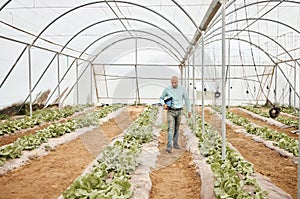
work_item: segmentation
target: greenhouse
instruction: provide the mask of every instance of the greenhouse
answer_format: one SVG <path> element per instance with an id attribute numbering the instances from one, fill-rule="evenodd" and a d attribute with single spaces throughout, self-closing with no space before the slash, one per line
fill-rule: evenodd
<path id="1" fill-rule="evenodd" d="M 0 8 L 0 199 L 23 198 L 121 198 L 181 199 L 202 198 L 253 198 L 300 199 L 299 139 L 300 105 L 300 0 L 284 0 L 123 0 L 1 0 Z"/>

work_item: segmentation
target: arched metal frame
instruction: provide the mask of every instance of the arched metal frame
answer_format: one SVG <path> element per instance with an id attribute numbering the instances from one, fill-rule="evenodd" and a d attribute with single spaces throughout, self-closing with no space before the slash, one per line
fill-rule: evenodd
<path id="1" fill-rule="evenodd" d="M 267 35 L 257 31 L 251 30 L 235 29 L 233 30 L 228 30 L 225 32 L 232 32 L 239 31 L 244 32 L 242 31 L 250 32 L 261 35 L 264 37 L 265 37 L 276 44 L 277 45 L 286 52 L 286 53 L 291 59 L 292 60 L 296 63 L 297 63 L 300 68 L 300 63 L 295 59 L 293 57 L 281 44 L 274 39 Z M 215 34 L 211 37 L 206 40 L 208 40 L 212 38 L 221 34 L 222 33 L 219 33 Z"/>
<path id="2" fill-rule="evenodd" d="M 274 65 L 275 67 L 276 63 L 270 54 L 258 45 L 254 43 L 244 39 L 236 38 L 231 38 L 229 37 L 225 39 L 230 40 L 235 40 L 244 42 L 254 46 L 254 47 L 258 49 L 266 55 L 271 61 Z M 223 39 L 217 39 L 204 43 L 207 45 L 211 44 L 212 43 L 221 41 Z M 264 92 L 262 91 L 265 96 L 267 98 L 269 97 L 270 91 L 270 89 L 267 94 L 264 94 Z M 261 83 L 257 80 L 245 80 L 248 81 L 253 81 Z"/>
<path id="3" fill-rule="evenodd" d="M 139 4 L 134 3 L 125 1 L 113 0 L 115 1 L 97 1 L 84 4 L 71 9 L 68 11 L 64 13 L 52 21 L 41 31 L 33 42 L 33 45 L 41 35 L 53 24 L 59 19 L 66 15 L 67 14 L 72 12 L 80 8 L 82 8 L 90 5 L 104 3 L 110 2 L 117 3 L 123 3 L 140 7 L 149 11 L 159 16 L 163 19 L 167 21 L 170 24 L 184 37 L 188 44 L 189 42 L 189 40 L 187 38 L 177 26 L 165 17 L 163 16 L 159 13 L 147 7 L 143 6 Z"/>
<path id="4" fill-rule="evenodd" d="M 3 9 L 13 0 L 9 0 L 5 3 L 4 3 L 2 7 L 0 9 L 0 13 L 2 10 Z"/>
<path id="5" fill-rule="evenodd" d="M 172 38 L 180 47 L 184 52 L 184 48 L 183 47 L 178 40 L 177 40 L 169 33 L 163 29 L 159 27 L 154 24 L 143 20 L 132 18 L 110 18 L 105 20 L 99 21 L 89 25 L 82 29 L 78 32 L 70 39 L 69 40 L 64 46 L 61 50 L 62 53 L 63 51 L 68 44 L 76 37 L 84 31 L 94 26 L 102 23 L 107 22 L 118 20 L 123 20 L 136 21 L 144 23 L 154 27 L 162 31 Z M 172 48 L 176 49 L 175 47 L 168 42 L 165 43 L 168 43 L 171 47 L 172 45 Z M 159 38 L 161 38 L 160 36 Z"/>
<path id="6" fill-rule="evenodd" d="M 238 8 L 226 14 L 227 16 L 231 14 L 232 13 L 236 12 L 236 11 L 246 7 L 256 5 L 262 3 L 269 3 L 269 1 L 259 1 L 261 2 L 256 2 L 245 5 Z M 73 11 L 78 8 L 93 4 L 100 3 L 100 2 L 103 3 L 104 1 L 97 1 L 95 2 L 93 2 L 86 4 L 80 6 L 72 9 L 68 11 L 61 16 L 63 16 L 68 13 Z M 147 8 L 139 4 L 132 3 L 124 1 L 105 1 L 106 2 L 114 2 L 131 4 L 137 6 L 153 11 L 153 10 Z M 195 23 L 185 10 L 177 3 L 173 0 L 171 1 L 177 5 L 189 18 L 193 23 L 195 26 Z M 300 2 L 292 1 L 275 0 L 271 2 L 276 2 L 295 3 L 299 4 Z M 51 26 L 53 21 L 53 24 L 54 22 L 53 20 L 36 38 L 33 43 L 38 39 L 41 34 L 50 26 Z M 0 9 L 0 13 L 3 8 L 5 8 L 11 1 L 12 0 L 8 0 Z M 212 25 L 216 23 L 217 23 L 218 20 L 216 20 L 210 27 L 214 26 Z M 26 46 L 23 51 L 21 52 L 25 52 L 27 46 Z M 159 13 L 155 13 L 162 17 Z M 20 57 L 23 55 L 21 54 L 19 57 Z M 300 64 L 297 61 L 298 65 Z M 56 21 L 58 18 L 55 20 Z M 196 27 L 198 30 L 197 26 Z M 233 2 L 235 2 L 234 0 Z"/>
<path id="7" fill-rule="evenodd" d="M 229 25 L 243 21 L 250 20 L 256 20 L 254 21 L 262 20 L 275 23 L 286 27 L 294 31 L 299 34 L 300 34 L 300 32 L 296 29 L 288 25 L 276 20 L 261 18 L 243 18 L 245 19 L 240 19 L 233 21 L 227 23 L 226 25 Z M 262 35 L 267 38 L 274 42 L 288 54 L 292 61 L 296 63 L 300 66 L 298 60 L 292 57 L 288 50 L 286 49 L 279 43 L 275 40 L 264 34 L 257 31 L 254 33 Z M 287 81 L 289 85 L 293 88 L 294 93 L 299 97 L 299 95 L 298 93 L 292 85 L 291 83 L 282 70 L 278 64 L 278 67 Z M 249 32 L 253 32 L 248 30 L 242 29 L 238 30 L 231 30 L 231 32 L 236 31 L 240 31 L 240 32 L 244 31 Z M 220 35 L 221 33 L 216 34 L 214 33 L 213 33 L 214 35 L 209 38 L 206 39 L 208 40 L 216 36 Z M 221 29 L 220 27 L 215 30 Z M 291 65 L 289 66 L 293 67 L 295 66 L 291 66 Z M 228 30 L 227 32 L 229 32 Z M 212 34 L 211 32 L 210 34 Z M 233 39 L 232 37 L 231 39 Z M 277 64 L 276 62 L 275 64 Z M 286 64 L 288 65 L 290 64 Z"/>
<path id="8" fill-rule="evenodd" d="M 254 20 L 256 21 L 260 20 L 264 20 L 276 23 L 284 26 L 289 28 L 299 34 L 300 34 L 300 32 L 296 29 L 288 25 L 276 20 L 261 18 L 255 18 L 251 17 L 253 18 L 239 19 L 228 23 L 225 25 L 228 25 L 242 21 L 250 20 Z M 251 3 L 240 7 L 233 10 L 233 11 L 226 13 L 226 16 L 228 16 L 241 9 L 245 8 L 249 6 L 252 6 L 263 3 L 270 3 L 270 1 L 259 1 L 257 2 Z M 219 14 L 216 18 L 216 19 L 209 27 L 207 31 L 208 32 L 209 32 L 211 28 L 215 26 L 219 21 L 220 23 L 221 18 L 217 18 L 221 15 Z M 300 4 L 300 2 L 287 0 L 275 0 L 271 3 L 276 2 L 293 3 Z M 288 53 L 291 59 L 295 62 L 300 66 L 298 61 L 295 59 Z M 206 36 L 210 35 L 215 33 L 213 32 L 210 33 L 206 33 Z M 285 50 L 285 52 L 289 52 L 286 49 L 281 46 L 279 46 Z M 234 2 L 237 0 L 234 0 L 228 7 Z M 243 29 L 243 31 L 247 31 L 248 30 Z M 216 30 L 221 29 L 221 27 L 220 27 Z"/>
<path id="9" fill-rule="evenodd" d="M 295 61 L 295 63 L 296 63 L 300 66 L 299 62 L 293 58 L 290 54 L 282 45 L 272 38 L 267 35 L 264 34 L 256 31 L 250 30 L 234 29 L 236 30 L 227 30 L 226 32 L 244 31 L 250 32 L 261 35 L 267 38 L 273 42 L 281 48 L 289 55 L 291 59 Z M 286 79 L 286 80 L 298 97 L 300 98 L 300 97 L 299 93 L 295 90 L 295 88 L 291 83 L 284 73 L 283 74 L 283 70 L 282 73 Z M 222 33 L 218 33 L 211 37 L 212 38 L 221 34 Z M 278 68 L 280 69 L 279 65 Z M 208 41 L 210 39 L 209 37 Z M 232 39 L 234 38 L 229 38 Z M 241 40 L 240 38 L 239 40 Z M 265 53 L 265 50 L 264 51 Z M 275 63 L 276 65 L 276 62 Z"/>
<path id="10" fill-rule="evenodd" d="M 48 25 L 39 35 L 35 40 L 37 40 L 40 35 L 55 21 L 62 16 L 79 8 L 82 7 L 93 4 L 99 3 L 103 3 L 104 1 L 95 1 L 97 2 L 91 2 L 87 4 L 82 5 L 74 8 L 66 12 L 62 15 L 50 23 Z M 245 5 L 238 8 L 226 14 L 226 16 L 231 14 L 236 11 L 249 6 L 256 5 L 262 3 L 269 3 L 269 1 L 259 1 L 261 2 L 256 2 Z M 191 20 L 194 26 L 198 29 L 198 28 L 194 21 L 190 16 L 176 1 L 172 0 L 173 3 L 183 11 L 186 16 Z M 141 7 L 149 10 L 152 11 L 154 11 L 150 9 L 145 7 L 138 4 L 122 1 L 114 1 L 112 2 L 126 3 Z M 278 2 L 293 3 L 297 3 L 299 4 L 300 2 L 292 1 L 286 0 L 288 1 L 279 0 L 275 0 L 271 2 Z M 1 8 L 0 11 L 8 5 L 11 1 L 12 0 L 8 0 Z M 218 22 L 220 19 L 212 23 L 213 24 L 209 27 L 215 26 L 213 25 Z M 227 5 L 231 6 L 234 1 Z M 155 13 L 162 17 L 159 13 Z M 109 1 L 105 1 L 106 2 L 111 2 Z"/>
<path id="11" fill-rule="evenodd" d="M 91 5 L 101 3 L 106 3 L 109 1 L 94 1 L 96 2 L 92 2 L 78 6 L 67 11 L 62 14 L 50 22 L 36 37 L 33 41 L 30 46 L 34 45 L 35 43 L 46 30 L 53 24 L 58 20 L 67 14 L 72 12 L 80 8 L 82 8 Z M 130 2 L 114 0 L 113 2 L 116 3 L 124 3 L 140 7 L 154 13 L 159 16 L 165 20 L 170 24 L 182 35 L 185 40 L 189 43 L 188 39 L 187 38 L 178 27 L 165 17 L 163 16 L 159 13 L 151 9 L 146 7 L 139 4 L 134 3 Z M 18 58 L 13 65 L 14 66 L 10 69 L 10 73 L 6 75 L 9 76 L 12 71 L 17 64 L 19 60 Z M 7 1 L 2 7 L 0 11 L 8 5 L 11 1 Z M 22 57 L 27 48 L 27 45 L 23 50 L 19 56 L 20 57 Z M 191 18 L 185 11 L 180 5 L 180 9 L 190 18 Z M 7 78 L 5 78 L 1 85 L 3 85 Z M 195 23 L 192 19 L 192 22 L 195 26 Z M 178 4 L 175 5 L 179 6 Z"/>
<path id="12" fill-rule="evenodd" d="M 107 49 L 114 45 L 115 44 L 122 41 L 130 39 L 131 38 L 122 38 L 122 39 L 115 41 L 109 44 L 97 53 L 94 57 L 91 62 L 92 62 L 103 52 Z M 155 40 L 153 40 L 151 39 L 138 36 L 136 36 L 131 39 L 139 39 L 148 40 L 153 42 L 164 47 L 164 49 L 166 49 L 170 51 L 172 55 L 173 54 L 176 58 L 178 62 L 179 61 L 181 60 L 167 47 L 163 44 L 160 43 Z"/>
<path id="13" fill-rule="evenodd" d="M 121 41 L 131 39 L 142 39 L 151 41 L 157 44 L 162 46 L 166 49 L 167 49 L 173 54 L 171 50 L 167 47 L 164 45 L 160 43 L 155 40 L 149 39 L 150 38 L 138 37 L 127 37 L 129 38 L 124 38 L 113 42 L 108 45 L 99 52 L 93 59 L 88 62 L 91 63 L 104 51 L 109 48 L 113 45 Z M 74 63 L 75 63 L 75 60 L 74 60 L 66 71 L 60 82 L 61 84 L 61 82 L 69 71 Z M 57 89 L 58 88 L 58 84 L 52 92 L 52 94 L 51 94 L 46 102 L 46 105 L 48 102 L 51 98 Z M 83 74 L 87 69 L 89 65 L 88 63 L 86 67 L 83 71 L 79 77 L 79 79 L 77 81 L 81 78 Z M 70 90 L 73 90 L 73 87 L 74 89 L 76 82 L 71 88 Z M 177 59 L 177 61 L 180 61 L 180 59 L 174 55 Z M 84 49 L 87 50 L 90 46 L 89 44 L 88 48 Z M 82 52 L 82 53 L 83 54 L 85 51 Z M 70 92 L 69 90 L 68 95 Z"/>
<path id="14" fill-rule="evenodd" d="M 99 38 L 88 45 L 84 50 L 79 57 L 85 53 L 91 46 L 102 39 L 106 37 L 117 33 L 125 32 L 128 30 L 120 30 L 122 31 L 117 31 L 110 33 L 107 34 Z M 49 68 L 49 67 L 52 63 L 54 59 L 57 55 L 56 53 L 46 68 L 39 78 L 35 85 L 34 86 L 31 92 L 33 92 L 37 85 L 40 81 L 43 76 L 44 76 L 46 72 Z M 167 43 L 175 49 L 177 49 L 174 47 L 162 38 L 161 38 L 158 36 L 146 31 L 135 30 L 131 30 L 131 31 L 136 32 L 141 32 L 155 36 L 161 39 Z M 28 100 L 29 96 L 29 94 L 24 101 L 23 103 L 24 103 Z M 66 43 L 68 43 L 75 37 L 73 37 Z M 72 66 L 74 64 L 75 60 L 74 61 L 71 65 Z M 68 69 L 66 73 L 70 72 L 69 71 Z M 167 49 L 172 52 L 169 48 Z M 62 79 L 66 76 L 64 75 Z M 181 54 L 178 51 L 179 55 Z M 176 56 L 173 52 L 172 54 L 174 54 Z M 178 57 L 177 59 L 179 59 Z"/>
<path id="15" fill-rule="evenodd" d="M 239 8 L 239 9 L 243 9 L 241 8 L 249 6 L 253 5 L 256 5 L 260 3 L 269 3 L 270 1 L 261 1 L 259 2 L 251 3 Z M 300 2 L 293 1 L 275 0 L 271 1 L 273 2 L 278 2 L 283 3 L 281 2 L 288 3 L 300 3 Z M 0 9 L 0 13 L 11 1 L 12 0 L 9 0 L 5 2 Z M 29 47 L 27 46 L 24 48 L 22 52 L 18 57 L 22 57 L 27 48 L 30 49 L 30 44 Z M 182 8 L 182 7 L 177 4 L 174 0 L 171 1 L 176 4 L 185 14 L 187 14 Z M 105 1 L 108 5 L 108 2 L 122 2 L 120 1 Z M 37 39 L 38 39 L 40 35 L 37 37 L 36 37 L 32 44 L 34 44 Z M 296 60 L 292 58 L 295 62 L 296 63 L 299 65 L 299 61 L 298 63 L 297 60 Z M 209 27 L 213 27 L 215 25 L 214 24 Z M 235 12 L 238 10 L 235 10 L 231 12 Z M 298 175 L 298 179 L 300 179 L 299 177 L 300 175 Z M 190 17 L 189 15 L 188 15 L 191 20 L 193 21 Z M 17 59 L 17 62 L 15 64 L 17 63 L 19 59 Z M 233 31 L 237 31 L 239 30 L 235 30 Z M 298 187 L 299 189 L 299 185 L 298 183 Z M 299 192 L 298 190 L 298 194 L 299 196 Z M 197 26 L 196 29 L 198 29 Z M 191 53 L 190 50 L 189 53 Z M 187 55 L 190 56 L 190 54 Z M 11 71 L 13 69 L 12 67 Z M 299 168 L 298 171 L 300 171 Z M 246 27 L 247 28 L 250 26 Z M 41 34 L 43 33 L 42 31 Z M 300 121 L 300 116 L 299 119 Z M 235 2 L 234 0 L 233 2 Z M 126 3 L 128 3 L 127 1 Z M 126 27 L 125 28 L 126 30 Z M 189 44 L 189 41 L 188 42 Z M 290 54 L 289 55 L 290 57 Z M 299 149 L 300 151 L 300 148 Z"/>
<path id="16" fill-rule="evenodd" d="M 66 43 L 58 54 L 62 54 L 64 49 L 66 48 L 69 43 L 81 33 L 89 28 L 102 23 L 115 20 L 120 20 L 120 19 L 116 18 L 112 18 L 112 19 L 103 20 L 92 24 L 84 28 L 77 33 L 67 42 Z M 137 19 L 131 18 L 124 18 L 124 19 L 128 20 L 132 20 L 137 21 L 148 24 L 159 29 L 160 30 L 164 32 L 168 35 L 184 50 L 181 44 L 170 34 L 166 31 L 155 25 L 149 22 Z M 124 30 L 120 31 L 116 31 L 111 33 L 109 33 L 99 38 L 95 41 L 91 43 L 88 47 L 84 49 L 78 58 L 80 58 L 86 51 L 89 48 L 95 43 L 99 41 L 104 38 L 113 34 L 119 33 L 127 31 L 128 30 Z M 33 87 L 31 92 L 33 92 L 43 76 L 44 76 L 46 72 L 56 56 L 58 55 L 56 53 L 48 65 L 45 70 L 41 75 L 34 86 Z M 174 49 L 178 54 L 180 57 L 180 54 L 176 48 L 164 39 L 160 37 L 149 32 L 136 30 L 130 30 L 136 32 L 141 32 L 146 33 L 159 38 L 160 39 L 164 41 Z M 23 104 L 28 100 L 29 96 L 29 94 L 25 99 L 23 103 Z M 4 82 L 8 76 L 8 75 L 7 75 L 5 79 L 4 78 Z M 9 74 L 12 71 L 9 71 Z M 121 18 L 122 21 L 123 18 Z"/>
<path id="17" fill-rule="evenodd" d="M 258 4 L 267 3 L 271 3 L 271 1 L 267 0 L 263 0 L 265 1 L 259 1 L 247 4 L 235 9 L 232 11 L 226 13 L 226 17 L 227 17 L 231 14 L 232 14 L 237 11 L 244 8 L 251 6 L 254 6 Z M 208 28 L 207 31 L 207 32 L 219 22 L 221 21 L 221 18 L 219 18 L 221 14 L 222 13 L 220 13 L 211 24 Z M 272 0 L 272 3 L 277 2 L 289 3 L 293 3 L 300 4 L 300 2 L 287 0 Z M 228 3 L 228 7 L 227 5 L 226 8 L 230 7 L 236 0 L 232 1 L 229 5 Z"/>

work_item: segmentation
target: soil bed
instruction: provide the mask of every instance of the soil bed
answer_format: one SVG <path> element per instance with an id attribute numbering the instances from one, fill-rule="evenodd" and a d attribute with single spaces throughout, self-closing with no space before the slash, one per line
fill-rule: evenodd
<path id="1" fill-rule="evenodd" d="M 160 154 L 157 161 L 156 166 L 156 170 L 152 171 L 150 175 L 152 183 L 152 188 L 150 198 L 153 199 L 160 199 L 179 198 L 177 199 L 187 198 L 191 199 L 195 198 L 200 199 L 200 178 L 196 171 L 195 167 L 192 160 L 191 154 L 186 151 L 184 145 L 185 145 L 183 136 L 181 131 L 179 138 L 179 143 L 182 149 L 173 149 L 172 153 L 166 153 L 167 131 L 161 131 L 160 135 L 161 135 L 159 142 L 160 142 L 159 148 Z"/>
<path id="2" fill-rule="evenodd" d="M 31 161 L 26 165 L 5 175 L 0 178 L 0 182 L 1 186 L 0 191 L 0 198 L 3 199 L 20 198 L 41 199 L 39 198 L 55 199 L 73 182 L 94 159 L 111 141 L 110 135 L 117 135 L 119 134 L 132 123 L 144 109 L 144 107 L 126 107 L 116 118 L 112 119 L 91 131 L 70 142 L 64 144 L 58 147 L 46 156 L 40 157 Z M 121 128 L 117 121 L 122 121 Z"/>
<path id="3" fill-rule="evenodd" d="M 255 171 L 269 178 L 272 182 L 274 184 L 290 195 L 295 199 L 297 198 L 297 178 L 298 174 L 297 169 L 297 165 L 294 164 L 291 159 L 280 156 L 277 152 L 269 149 L 264 144 L 255 142 L 251 138 L 247 137 L 242 134 L 234 133 L 233 129 L 227 125 L 226 130 L 226 135 L 227 141 L 231 143 L 241 154 L 247 161 L 251 162 L 254 166 Z M 217 117 L 213 115 L 207 110 L 205 110 L 205 121 L 209 123 L 214 127 L 221 133 L 221 120 Z M 201 114 L 201 109 L 198 113 Z M 263 125 L 266 126 L 266 124 Z"/>
<path id="4" fill-rule="evenodd" d="M 66 118 L 62 118 L 58 120 L 50 122 L 45 122 L 42 124 L 35 126 L 31 128 L 19 130 L 15 132 L 12 134 L 6 134 L 2 136 L 0 136 L 0 147 L 14 142 L 15 141 L 19 138 L 21 138 L 27 135 L 35 134 L 36 131 L 41 130 L 47 127 L 52 124 L 57 123 L 63 123 L 72 118 L 79 115 L 89 112 L 90 111 L 81 111 L 83 112 L 76 113 Z"/>
<path id="5" fill-rule="evenodd" d="M 252 117 L 248 114 L 236 108 L 231 108 L 230 110 L 232 113 L 237 115 L 248 119 L 249 121 L 262 127 L 267 127 L 278 132 L 284 133 L 288 136 L 292 138 L 298 139 L 298 134 L 295 134 L 291 132 L 297 130 L 297 129 L 293 127 L 285 128 L 280 128 L 276 126 L 268 124 L 268 123 Z"/>

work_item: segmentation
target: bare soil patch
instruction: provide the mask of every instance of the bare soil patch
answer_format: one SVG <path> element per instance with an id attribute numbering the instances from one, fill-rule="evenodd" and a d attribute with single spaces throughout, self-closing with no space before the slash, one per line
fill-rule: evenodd
<path id="1" fill-rule="evenodd" d="M 251 138 L 247 137 L 242 134 L 234 133 L 233 129 L 227 125 L 226 130 L 226 135 L 227 141 L 231 143 L 241 154 L 247 161 L 251 162 L 254 166 L 255 171 L 267 177 L 277 186 L 289 194 L 295 199 L 297 198 L 297 175 L 298 177 L 297 166 L 289 159 L 281 156 L 277 152 L 267 148 L 264 144 L 255 142 Z M 214 116 L 207 110 L 205 110 L 205 121 L 217 128 L 215 129 L 221 132 L 220 125 L 215 124 L 221 124 L 221 120 Z"/>
<path id="2" fill-rule="evenodd" d="M 31 161 L 26 165 L 5 175 L 0 177 L 0 199 L 9 199 L 13 198 L 20 199 L 41 199 L 39 198 L 55 199 L 73 182 L 94 159 L 112 140 L 107 135 L 117 134 L 122 132 L 122 129 L 118 127 L 117 121 L 109 121 L 102 124 L 101 127 L 96 128 L 92 131 L 87 133 L 72 141 L 64 144 L 58 147 L 46 156 L 37 158 Z M 124 128 L 128 127 L 131 123 L 144 109 L 140 107 L 136 108 L 128 107 L 120 113 L 119 118 L 129 118 L 125 121 L 125 119 L 122 124 Z M 130 112 L 132 112 L 133 117 L 127 117 Z M 115 131 L 112 134 L 111 131 Z"/>
<path id="3" fill-rule="evenodd" d="M 161 131 L 161 136 L 159 140 L 160 144 L 159 146 L 160 154 L 158 157 L 156 169 L 151 172 L 150 177 L 152 181 L 152 188 L 150 198 L 153 199 L 160 199 L 179 198 L 177 199 L 187 198 L 191 199 L 195 198 L 200 199 L 200 186 L 201 188 L 200 178 L 195 169 L 192 159 L 191 154 L 184 150 L 184 139 L 182 133 L 180 133 L 179 138 L 179 143 L 182 149 L 173 149 L 172 153 L 166 153 L 167 135 L 167 131 Z"/>
<path id="4" fill-rule="evenodd" d="M 246 118 L 251 122 L 258 125 L 263 127 L 267 127 L 278 132 L 284 133 L 290 137 L 293 138 L 297 139 L 298 138 L 298 134 L 295 134 L 290 131 L 298 130 L 297 129 L 293 127 L 285 128 L 280 128 L 276 126 L 272 125 L 269 124 L 258 119 L 252 117 L 248 114 L 236 108 L 231 108 L 230 111 L 235 114 L 242 117 Z"/>
<path id="5" fill-rule="evenodd" d="M 1 186 L 0 191 L 1 193 L 0 198 L 6 199 L 17 198 L 27 199 L 32 198 L 50 198 L 56 198 L 81 174 L 85 167 L 92 163 L 93 157 L 85 148 L 80 139 L 77 139 L 67 144 L 62 145 L 48 155 L 35 160 L 17 170 L 11 172 L 0 178 L 0 182 Z"/>

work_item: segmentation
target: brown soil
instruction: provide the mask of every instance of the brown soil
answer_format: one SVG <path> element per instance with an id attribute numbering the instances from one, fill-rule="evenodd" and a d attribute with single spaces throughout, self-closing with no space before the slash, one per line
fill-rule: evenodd
<path id="1" fill-rule="evenodd" d="M 107 138 L 111 139 L 115 137 L 121 133 L 124 130 L 128 128 L 128 124 L 131 124 L 139 115 L 145 108 L 146 107 L 140 106 L 137 107 L 131 106 L 127 107 L 126 107 L 122 114 L 118 115 L 116 118 L 112 119 L 107 122 L 107 125 L 102 126 L 103 131 L 107 137 Z"/>
<path id="2" fill-rule="evenodd" d="M 182 134 L 179 135 L 179 143 L 182 148 L 180 149 L 173 149 L 172 153 L 166 153 L 167 131 L 161 131 L 160 144 L 159 146 L 160 154 L 157 161 L 156 170 L 152 171 L 150 175 L 152 182 L 152 188 L 151 192 L 150 199 L 167 199 L 171 198 L 178 199 L 186 198 L 193 199 L 200 199 L 200 178 L 195 169 L 192 159 L 191 154 L 185 151 L 184 146 L 184 139 Z"/>
<path id="3" fill-rule="evenodd" d="M 255 142 L 250 138 L 242 134 L 234 133 L 233 129 L 227 125 L 226 131 L 226 135 L 227 141 L 231 143 L 241 154 L 247 161 L 251 162 L 254 166 L 255 171 L 269 178 L 272 182 L 274 184 L 289 194 L 295 199 L 297 198 L 297 175 L 298 177 L 297 166 L 290 159 L 280 156 L 277 152 L 267 148 L 264 144 Z M 205 121 L 218 128 L 216 129 L 221 133 L 220 126 L 215 124 L 221 124 L 221 120 L 214 116 L 207 110 L 205 112 Z"/>
<path id="4" fill-rule="evenodd" d="M 258 119 L 252 117 L 248 114 L 236 108 L 231 108 L 230 111 L 234 114 L 239 115 L 239 116 L 247 118 L 249 121 L 253 123 L 263 127 L 267 127 L 278 132 L 284 133 L 290 137 L 293 138 L 298 138 L 298 134 L 295 134 L 290 131 L 298 130 L 297 129 L 293 127 L 285 128 L 280 128 L 274 125 L 271 125 Z"/>
<path id="5" fill-rule="evenodd" d="M 3 199 L 20 198 L 24 199 L 57 198 L 83 171 L 93 160 L 111 141 L 107 135 L 115 135 L 119 134 L 123 131 L 118 125 L 116 121 L 112 122 L 112 120 L 102 124 L 101 126 L 91 131 L 68 143 L 66 143 L 58 147 L 46 156 L 38 158 L 29 162 L 28 164 L 1 177 L 0 178 L 0 198 Z M 116 118 L 127 118 L 127 120 L 123 120 L 122 126 L 123 128 L 128 127 L 135 118 L 143 111 L 144 107 L 140 107 L 136 108 L 132 107 L 128 107 Z M 128 114 L 134 117 L 128 117 Z"/>
<path id="6" fill-rule="evenodd" d="M 0 146 L 3 146 L 12 143 L 18 139 L 19 138 L 23 137 L 27 135 L 33 134 L 37 131 L 45 128 L 51 124 L 49 123 L 45 123 L 38 126 L 28 129 L 21 131 L 16 132 L 10 135 L 7 134 L 0 137 Z"/>
<path id="7" fill-rule="evenodd" d="M 282 112 L 280 113 L 281 116 L 290 118 L 294 120 L 298 121 L 298 117 L 288 113 L 284 114 L 286 115 L 281 114 L 282 113 L 284 112 Z M 261 110 L 268 113 L 268 112 L 270 108 L 264 107 L 260 107 Z"/>
<path id="8" fill-rule="evenodd" d="M 63 123 L 70 119 L 74 117 L 74 115 L 72 115 L 66 118 L 63 118 L 56 121 L 50 122 L 46 122 L 42 124 L 32 127 L 33 128 L 24 129 L 17 131 L 12 134 L 6 134 L 2 136 L 0 136 L 0 147 L 14 142 L 15 141 L 19 138 L 21 138 L 27 135 L 35 134 L 36 131 L 43 129 L 47 127 L 52 124 L 57 123 Z M 81 115 L 80 113 L 79 115 Z"/>
<path id="9" fill-rule="evenodd" d="M 8 174 L 0 178 L 1 187 L 0 190 L 1 194 L 0 198 L 6 199 L 17 198 L 33 198 L 57 198 L 75 179 L 75 178 L 81 174 L 85 167 L 91 163 L 93 159 L 92 155 L 86 150 L 80 139 L 77 139 L 67 144 L 61 146 L 47 156 L 36 159 L 23 167 Z"/>

